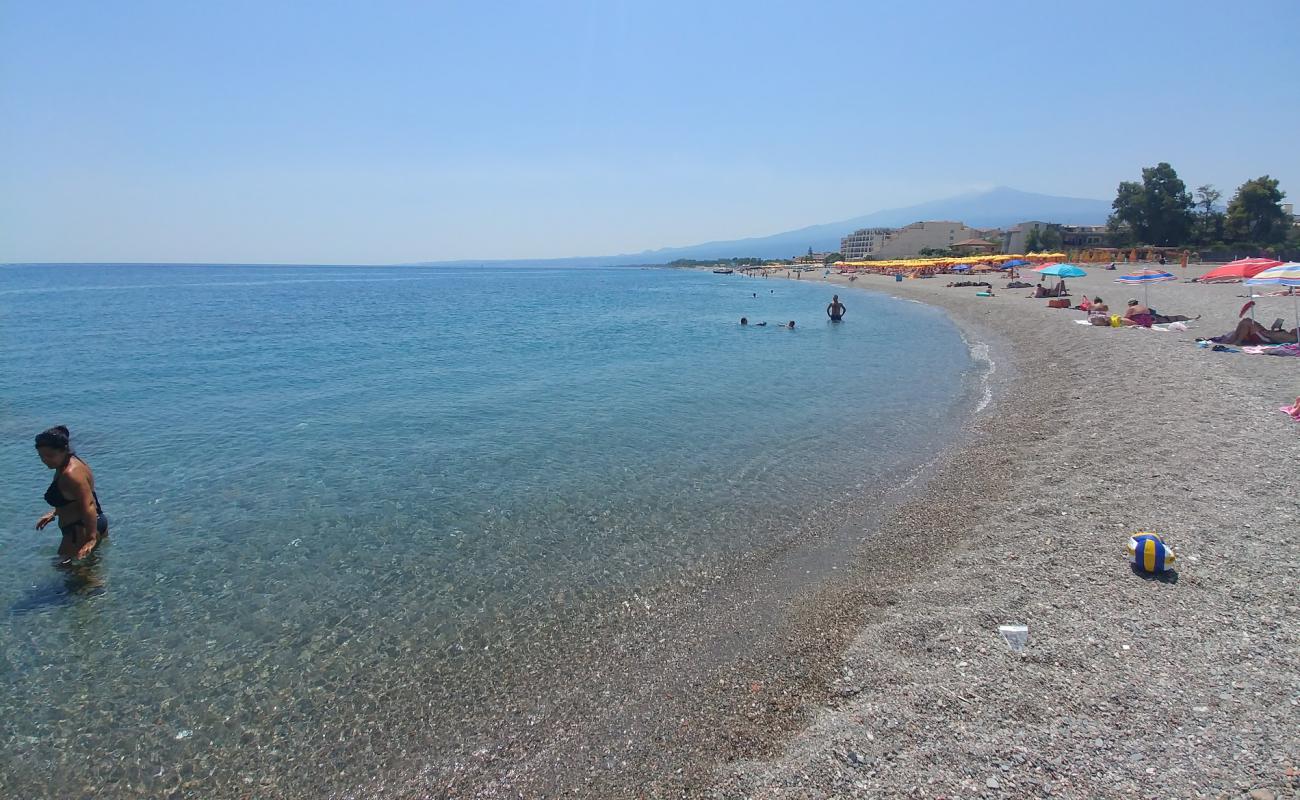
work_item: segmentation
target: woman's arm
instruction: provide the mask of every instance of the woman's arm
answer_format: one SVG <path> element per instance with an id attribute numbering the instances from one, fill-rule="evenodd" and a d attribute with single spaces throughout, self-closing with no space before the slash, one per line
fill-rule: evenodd
<path id="1" fill-rule="evenodd" d="M 94 548 L 98 538 L 97 524 L 98 520 L 98 513 L 94 506 L 93 491 L 84 472 L 69 479 L 75 484 L 82 525 L 76 540 L 76 553 L 75 558 L 80 559 L 86 557 Z"/>

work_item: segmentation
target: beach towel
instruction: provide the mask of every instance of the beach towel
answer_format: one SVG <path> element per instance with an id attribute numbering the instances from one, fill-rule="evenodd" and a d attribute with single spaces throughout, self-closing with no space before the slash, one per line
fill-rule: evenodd
<path id="1" fill-rule="evenodd" d="M 1298 397 L 1295 403 L 1291 406 L 1285 406 L 1278 408 L 1282 413 L 1286 414 L 1296 421 L 1300 421 L 1300 397 Z"/>

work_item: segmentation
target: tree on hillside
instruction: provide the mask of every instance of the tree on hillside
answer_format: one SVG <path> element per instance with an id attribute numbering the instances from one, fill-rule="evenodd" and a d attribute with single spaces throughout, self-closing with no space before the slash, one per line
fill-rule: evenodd
<path id="1" fill-rule="evenodd" d="M 1207 244 L 1222 241 L 1224 232 L 1224 214 L 1216 209 L 1216 205 L 1222 196 L 1221 192 L 1208 184 L 1197 187 L 1195 205 L 1198 210 L 1195 228 L 1195 240 L 1197 244 Z"/>
<path id="2" fill-rule="evenodd" d="M 843 254 L 838 252 L 827 254 L 823 260 L 824 265 L 833 264 L 844 260 Z"/>
<path id="3" fill-rule="evenodd" d="M 1286 195 L 1278 189 L 1278 180 L 1265 175 L 1241 184 L 1228 206 L 1226 221 L 1226 232 L 1233 241 L 1262 245 L 1276 244 L 1286 240 L 1288 233 L 1288 221 L 1279 205 Z"/>
<path id="4" fill-rule="evenodd" d="M 1137 243 L 1161 246 L 1171 246 L 1186 243 L 1191 231 L 1193 220 L 1191 212 L 1193 201 L 1184 184 L 1170 164 L 1162 162 L 1156 166 L 1142 169 L 1142 183 L 1126 181 L 1119 184 L 1116 198 L 1112 205 L 1113 212 L 1108 223 L 1112 231 L 1117 231 L 1124 223 L 1129 226 Z"/>

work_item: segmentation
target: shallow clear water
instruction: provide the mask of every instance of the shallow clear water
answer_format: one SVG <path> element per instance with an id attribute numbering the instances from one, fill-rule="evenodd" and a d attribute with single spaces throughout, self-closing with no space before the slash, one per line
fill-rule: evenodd
<path id="1" fill-rule="evenodd" d="M 826 323 L 827 285 L 666 270 L 491 270 L 350 267 L 66 266 L 0 269 L 0 692 L 0 788 L 57 792 L 108 786 L 172 786 L 175 762 L 201 757 L 216 768 L 235 750 L 290 754 L 309 731 L 367 723 L 349 688 L 363 681 L 372 695 L 402 681 L 411 655 L 434 662 L 496 646 L 492 669 L 510 671 L 509 644 L 568 610 L 630 592 L 660 592 L 733 557 L 778 544 L 823 503 L 915 466 L 955 431 L 972 361 L 958 331 L 933 308 L 850 291 L 845 324 Z M 90 566 L 68 574 L 51 567 L 58 532 L 32 530 L 50 477 L 31 449 L 34 434 L 57 422 L 71 427 L 77 449 L 94 468 L 113 537 Z M 738 327 L 742 314 L 769 327 Z"/>

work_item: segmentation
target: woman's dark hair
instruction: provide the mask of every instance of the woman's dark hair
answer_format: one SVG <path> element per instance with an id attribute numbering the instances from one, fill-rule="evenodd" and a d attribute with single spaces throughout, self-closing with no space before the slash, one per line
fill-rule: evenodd
<path id="1" fill-rule="evenodd" d="M 66 426 L 58 425 L 44 431 L 35 437 L 35 443 L 37 447 L 45 447 L 62 451 L 70 450 L 70 432 Z"/>

